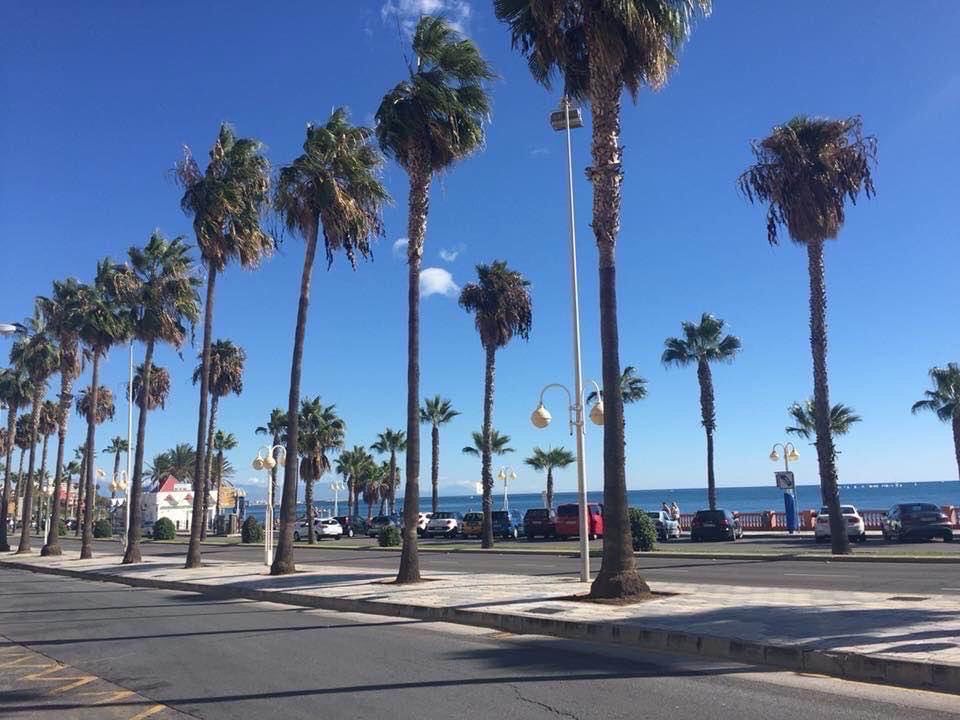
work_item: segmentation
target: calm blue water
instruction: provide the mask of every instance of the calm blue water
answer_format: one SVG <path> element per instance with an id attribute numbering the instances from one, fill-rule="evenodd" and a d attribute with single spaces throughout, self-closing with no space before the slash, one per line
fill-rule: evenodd
<path id="1" fill-rule="evenodd" d="M 885 510 L 895 503 L 917 501 L 933 502 L 938 505 L 960 505 L 960 481 L 942 482 L 912 482 L 877 484 L 850 484 L 841 486 L 841 500 L 863 509 Z M 772 486 L 718 488 L 718 505 L 722 508 L 744 512 L 768 510 L 784 510 L 783 493 Z M 706 488 L 694 489 L 633 490 L 628 492 L 629 505 L 649 509 L 658 509 L 661 502 L 678 502 L 682 512 L 692 512 L 706 507 Z M 440 496 L 440 510 L 464 512 L 483 509 L 480 496 Z M 519 493 L 509 495 L 509 509 L 523 512 L 528 508 L 544 506 L 540 493 Z M 802 485 L 797 487 L 798 509 L 812 509 L 820 506 L 819 485 Z M 576 493 L 562 492 L 555 495 L 555 504 L 577 502 Z M 249 513 L 262 522 L 265 515 L 265 505 L 249 507 Z M 322 511 L 332 512 L 332 502 L 318 501 L 315 506 Z M 502 491 L 494 494 L 494 508 L 501 509 L 503 500 Z M 588 493 L 590 502 L 602 502 L 602 491 Z M 421 501 L 421 509 L 430 510 L 430 497 L 423 497 Z M 339 511 L 346 514 L 346 502 L 341 500 Z M 361 503 L 360 514 L 366 517 L 366 506 Z M 298 515 L 305 513 L 305 505 L 299 504 Z M 373 513 L 377 515 L 379 504 L 374 506 Z"/>

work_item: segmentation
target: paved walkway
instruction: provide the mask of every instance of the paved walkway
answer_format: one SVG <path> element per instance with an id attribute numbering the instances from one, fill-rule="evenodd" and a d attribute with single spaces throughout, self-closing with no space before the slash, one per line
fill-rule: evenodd
<path id="1" fill-rule="evenodd" d="M 648 602 L 620 607 L 569 599 L 589 589 L 568 575 L 538 576 L 431 572 L 429 581 L 414 585 L 392 585 L 393 573 L 369 568 L 300 564 L 296 574 L 271 578 L 261 564 L 209 560 L 200 570 L 184 570 L 180 562 L 152 558 L 138 566 L 120 566 L 112 557 L 81 561 L 74 552 L 59 558 L 1 555 L 0 562 L 14 562 L 49 571 L 81 571 L 106 579 L 184 590 L 219 593 L 353 611 L 475 624 L 518 632 L 550 634 L 638 644 L 851 677 L 911 685 L 927 685 L 960 693 L 960 602 L 956 595 L 913 595 L 895 590 L 881 593 L 794 590 L 653 582 L 656 598 Z"/>

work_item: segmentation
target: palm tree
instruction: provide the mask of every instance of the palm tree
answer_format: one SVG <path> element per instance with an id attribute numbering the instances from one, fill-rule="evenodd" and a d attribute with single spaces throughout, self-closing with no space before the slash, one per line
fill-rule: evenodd
<path id="1" fill-rule="evenodd" d="M 296 571 L 293 556 L 293 529 L 296 513 L 299 404 L 304 342 L 314 261 L 321 227 L 328 267 L 332 264 L 335 252 L 343 251 L 354 268 L 357 255 L 369 257 L 371 239 L 383 234 L 380 209 L 390 198 L 379 178 L 384 159 L 371 142 L 372 130 L 351 125 L 345 108 L 337 108 L 323 126 L 308 125 L 302 154 L 280 172 L 274 204 L 288 229 L 304 238 L 306 245 L 301 281 L 292 359 L 287 413 L 288 423 L 286 456 L 279 539 L 271 574 L 284 574 Z"/>
<path id="2" fill-rule="evenodd" d="M 622 401 L 624 405 L 631 404 L 647 397 L 647 380 L 636 374 L 636 368 L 631 365 L 625 367 L 620 377 L 620 384 Z M 591 391 L 585 399 L 588 404 L 603 400 L 603 392 L 601 388 L 599 392 L 595 390 Z"/>
<path id="3" fill-rule="evenodd" d="M 122 454 L 129 451 L 129 446 L 126 439 L 120 436 L 114 436 L 111 440 L 109 445 L 101 451 L 103 454 L 114 455 L 114 463 L 113 478 L 118 478 L 120 467 L 120 459 Z M 115 499 L 115 492 L 111 489 L 111 500 Z"/>
<path id="4" fill-rule="evenodd" d="M 176 165 L 177 178 L 184 191 L 181 201 L 182 210 L 193 218 L 193 227 L 207 275 L 206 299 L 204 305 L 204 321 L 195 466 L 193 473 L 194 494 L 193 518 L 203 517 L 206 460 L 205 435 L 207 424 L 210 356 L 216 278 L 231 261 L 238 261 L 243 268 L 254 268 L 274 250 L 274 240 L 261 226 L 261 219 L 269 201 L 269 163 L 262 153 L 261 142 L 251 138 L 237 138 L 232 128 L 224 122 L 209 154 L 210 160 L 205 171 L 201 171 L 189 148 L 184 148 L 184 156 Z M 200 535 L 204 522 L 191 524 L 190 541 L 185 566 L 192 569 L 201 566 Z"/>
<path id="5" fill-rule="evenodd" d="M 77 490 L 77 494 L 74 500 L 76 507 L 74 516 L 77 523 L 75 526 L 75 536 L 79 535 L 80 527 L 79 523 L 80 515 L 80 508 L 83 496 L 83 489 L 85 474 L 86 463 L 85 454 L 85 445 L 81 445 L 74 449 L 74 455 L 78 468 L 76 474 L 78 475 Z M 66 517 L 70 509 L 70 485 L 68 477 L 67 493 L 64 511 Z"/>
<path id="6" fill-rule="evenodd" d="M 552 511 L 554 493 L 553 470 L 557 468 L 565 468 L 576 461 L 575 455 L 563 447 L 543 449 L 535 446 L 531 456 L 525 459 L 525 463 L 538 471 L 546 471 L 546 502 L 548 510 Z"/>
<path id="7" fill-rule="evenodd" d="M 345 423 L 336 413 L 336 405 L 323 406 L 318 396 L 313 398 L 306 398 L 301 402 L 300 415 L 298 426 L 300 435 L 298 446 L 301 456 L 299 471 L 304 480 L 307 526 L 312 529 L 315 516 L 313 502 L 313 484 L 331 469 L 331 464 L 327 453 L 343 448 L 345 429 Z M 308 532 L 309 542 L 314 545 L 316 539 L 314 532 Z"/>
<path id="8" fill-rule="evenodd" d="M 255 430 L 255 434 L 267 436 L 271 438 L 274 457 L 275 461 L 280 453 L 278 446 L 286 442 L 286 434 L 288 422 L 286 413 L 280 408 L 274 408 L 271 412 L 269 420 L 265 426 L 258 426 Z M 276 502 L 276 492 L 278 468 L 278 464 L 275 464 L 271 469 L 271 497 L 274 503 Z M 272 506 L 269 512 L 273 512 Z"/>
<path id="9" fill-rule="evenodd" d="M 188 443 L 180 443 L 173 448 L 167 451 L 167 474 L 171 475 L 182 482 L 189 481 L 197 482 L 194 473 L 196 470 L 196 452 L 192 445 Z M 159 480 L 163 480 L 162 476 Z"/>
<path id="10" fill-rule="evenodd" d="M 475 315 L 475 325 L 485 352 L 485 377 L 483 401 L 483 437 L 487 439 L 482 453 L 481 470 L 483 489 L 483 511 L 482 548 L 493 547 L 492 513 L 492 493 L 493 482 L 489 439 L 493 421 L 495 358 L 497 349 L 504 347 L 515 335 L 527 340 L 532 322 L 532 306 L 529 290 L 529 283 L 519 272 L 509 269 L 505 261 L 496 261 L 491 265 L 477 265 L 478 282 L 465 285 L 460 294 L 459 303 L 461 307 Z"/>
<path id="11" fill-rule="evenodd" d="M 56 338 L 60 351 L 60 387 L 57 424 L 58 439 L 53 488 L 53 497 L 59 500 L 61 483 L 63 476 L 64 457 L 70 410 L 73 400 L 73 387 L 81 369 L 81 360 L 78 331 L 84 310 L 82 286 L 76 279 L 70 278 L 63 281 L 54 281 L 52 296 L 37 298 L 49 331 Z M 55 501 L 52 507 L 48 535 L 41 551 L 41 556 L 58 556 L 63 553 L 59 541 L 60 503 Z M 67 479 L 67 502 L 70 494 L 70 475 Z M 70 507 L 66 502 L 64 510 Z"/>
<path id="12" fill-rule="evenodd" d="M 33 411 L 24 413 L 17 419 L 14 443 L 20 451 L 16 488 L 16 496 L 22 499 L 26 487 L 25 476 L 23 470 L 25 455 L 27 451 L 31 449 L 32 443 Z"/>
<path id="13" fill-rule="evenodd" d="M 70 498 L 72 479 L 74 475 L 81 476 L 83 464 L 76 460 L 72 460 L 64 465 L 62 469 L 62 477 L 65 481 L 66 486 L 63 507 L 63 514 L 64 518 L 68 514 L 70 505 Z M 75 449 L 76 457 L 82 457 L 82 452 L 80 448 Z M 58 528 L 61 515 L 58 512 L 56 524 Z M 59 531 L 57 535 L 59 538 Z"/>
<path id="14" fill-rule="evenodd" d="M 683 338 L 667 338 L 661 360 L 666 366 L 673 365 L 679 367 L 696 364 L 700 391 L 701 420 L 706 433 L 708 506 L 712 510 L 716 509 L 717 496 L 714 463 L 714 434 L 716 427 L 715 396 L 710 362 L 731 362 L 741 348 L 741 339 L 732 335 L 724 335 L 724 321 L 704 312 L 699 323 L 682 322 Z"/>
<path id="15" fill-rule="evenodd" d="M 381 493 L 383 499 L 387 501 L 390 515 L 394 513 L 395 495 L 395 490 L 399 483 L 399 477 L 396 458 L 398 452 L 408 452 L 408 439 L 404 431 L 386 428 L 384 432 L 378 434 L 377 439 L 369 448 L 380 454 L 389 454 L 389 471 L 385 480 L 389 487 L 385 494 Z"/>
<path id="16" fill-rule="evenodd" d="M 384 479 L 384 471 L 383 466 L 376 463 L 372 460 L 363 468 L 363 478 L 362 493 L 363 499 L 367 506 L 367 522 L 369 523 L 372 517 L 372 507 L 379 500 L 384 489 L 383 485 Z"/>
<path id="17" fill-rule="evenodd" d="M 24 485 L 22 508 L 22 529 L 17 554 L 25 554 L 31 551 L 30 533 L 33 493 L 30 484 L 35 476 L 36 445 L 38 441 L 42 411 L 42 399 L 46 392 L 49 379 L 59 368 L 60 360 L 59 348 L 47 329 L 41 313 L 40 303 L 37 303 L 37 311 L 33 320 L 32 334 L 14 344 L 11 350 L 10 359 L 13 365 L 22 368 L 32 385 L 30 443 L 27 481 Z"/>
<path id="18" fill-rule="evenodd" d="M 203 522 L 200 531 L 200 540 L 205 539 L 209 504 L 209 494 L 211 487 L 212 447 L 220 398 L 232 393 L 239 396 L 243 389 L 243 375 L 246 358 L 245 350 L 229 340 L 219 340 L 211 344 L 208 367 L 208 385 L 211 396 L 210 411 L 206 445 L 211 451 L 207 456 L 207 465 L 204 475 L 202 513 Z M 202 357 L 201 364 L 196 367 L 193 376 L 194 385 L 201 381 L 203 370 Z"/>
<path id="19" fill-rule="evenodd" d="M 21 369 L 14 366 L 0 370 L 0 402 L 7 407 L 7 413 L 4 484 L 0 504 L 0 551 L 8 552 L 10 548 L 7 532 L 8 528 L 8 513 L 12 479 L 12 459 L 13 451 L 16 446 L 18 411 L 29 402 L 33 393 L 29 379 Z"/>
<path id="20" fill-rule="evenodd" d="M 341 452 L 337 459 L 335 468 L 337 473 L 343 476 L 348 488 L 348 517 L 352 517 L 359 512 L 359 496 L 362 490 L 364 465 L 372 459 L 363 446 L 356 445 L 352 448 Z"/>
<path id="21" fill-rule="evenodd" d="M 785 227 L 791 239 L 807 248 L 810 291 L 810 340 L 813 363 L 816 442 L 822 495 L 829 512 L 833 554 L 849 554 L 850 547 L 844 519 L 841 514 L 834 442 L 830 427 L 830 409 L 827 365 L 826 294 L 823 251 L 826 240 L 836 238 L 844 222 L 846 201 L 855 202 L 862 190 L 869 199 L 874 193 L 871 168 L 875 161 L 876 139 L 862 134 L 862 122 L 859 117 L 837 120 L 797 116 L 784 125 L 775 127 L 768 138 L 751 143 L 756 163 L 739 177 L 739 187 L 749 201 L 766 203 L 768 240 L 771 245 L 778 243 L 778 228 Z"/>
<path id="22" fill-rule="evenodd" d="M 416 582 L 420 580 L 416 530 L 419 507 L 420 448 L 419 443 L 419 323 L 419 279 L 425 237 L 430 185 L 435 173 L 442 172 L 482 147 L 484 140 L 484 123 L 490 115 L 490 99 L 485 84 L 496 76 L 472 40 L 462 38 L 443 18 L 426 16 L 420 18 L 413 36 L 412 48 L 416 64 L 408 67 L 409 78 L 400 82 L 385 95 L 376 113 L 376 131 L 381 149 L 404 169 L 409 178 L 407 247 L 408 269 L 408 330 L 406 431 L 407 441 L 403 544 L 397 582 Z"/>
<path id="23" fill-rule="evenodd" d="M 39 433 L 42 438 L 42 447 L 40 469 L 37 483 L 38 487 L 43 484 L 47 477 L 46 470 L 47 466 L 49 437 L 58 431 L 58 421 L 59 411 L 58 404 L 46 399 L 41 405 L 38 429 Z M 36 510 L 38 531 L 39 530 L 40 506 Z"/>
<path id="24" fill-rule="evenodd" d="M 960 364 L 951 362 L 944 367 L 934 367 L 928 372 L 935 389 L 924 391 L 925 398 L 913 404 L 911 411 L 915 414 L 923 410 L 934 412 L 941 421 L 951 423 L 953 436 L 956 462 L 960 472 Z"/>
<path id="25" fill-rule="evenodd" d="M 144 470 L 144 478 L 150 480 L 156 488 L 168 475 L 173 474 L 170 472 L 171 464 L 171 457 L 169 451 L 156 454 L 151 464 Z"/>
<path id="26" fill-rule="evenodd" d="M 101 385 L 97 393 L 97 404 L 95 413 L 91 413 L 91 402 L 93 394 L 90 387 L 82 388 L 76 399 L 76 413 L 89 423 L 93 420 L 97 426 L 115 418 L 115 406 L 112 391 L 108 387 Z M 85 531 L 85 498 L 95 497 L 93 490 L 94 485 L 88 479 L 88 468 L 95 475 L 94 463 L 86 460 L 96 455 L 87 455 L 87 444 L 83 448 L 83 461 L 81 477 L 78 486 L 77 501 L 75 519 L 75 535 L 79 536 Z"/>
<path id="27" fill-rule="evenodd" d="M 498 430 L 491 428 L 489 436 L 492 455 L 501 456 L 514 452 L 513 448 L 508 446 L 511 441 L 510 436 L 500 434 Z M 473 431 L 471 435 L 473 442 L 473 446 L 464 446 L 461 451 L 464 454 L 479 458 L 483 456 L 484 448 L 484 436 L 482 431 Z"/>
<path id="28" fill-rule="evenodd" d="M 432 493 L 432 513 L 438 512 L 439 506 L 438 492 L 439 474 L 439 426 L 449 422 L 460 413 L 452 408 L 452 404 L 449 399 L 443 398 L 438 394 L 431 398 L 425 398 L 424 403 L 420 410 L 420 419 L 422 423 L 431 424 L 432 454 L 431 471 Z"/>
<path id="29" fill-rule="evenodd" d="M 802 437 L 808 440 L 816 436 L 814 402 L 811 398 L 802 403 L 796 402 L 788 407 L 788 413 L 794 424 L 785 428 L 786 433 Z M 862 418 L 852 408 L 841 403 L 832 405 L 830 412 L 830 426 L 832 435 L 844 435 L 848 433 L 854 423 L 860 422 Z"/>
<path id="30" fill-rule="evenodd" d="M 215 466 L 216 472 L 216 491 L 215 518 L 218 518 L 220 514 L 220 491 L 224 472 L 228 463 L 224 457 L 224 452 L 235 449 L 238 444 L 237 438 L 231 433 L 226 433 L 219 429 L 214 437 L 212 446 L 217 452 L 217 457 Z"/>
<path id="31" fill-rule="evenodd" d="M 129 308 L 124 304 L 126 273 L 118 271 L 118 267 L 106 258 L 98 263 L 95 282 L 84 289 L 84 315 L 78 334 L 92 360 L 92 377 L 89 395 L 86 399 L 88 407 L 87 420 L 86 455 L 87 459 L 85 496 L 89 499 L 85 504 L 81 551 L 81 560 L 92 557 L 94 494 L 95 437 L 101 402 L 98 397 L 102 389 L 99 384 L 100 363 L 111 347 L 127 341 L 131 333 Z"/>
<path id="32" fill-rule="evenodd" d="M 604 539 L 602 566 L 590 590 L 593 598 L 628 598 L 648 592 L 648 586 L 637 573 L 627 512 L 624 415 L 619 383 L 620 370 L 616 291 L 615 247 L 619 228 L 623 173 L 620 137 L 620 101 L 625 87 L 635 101 L 642 86 L 655 90 L 665 85 L 696 18 L 710 12 L 711 0 L 627 0 L 620 2 L 533 0 L 493 0 L 496 17 L 509 25 L 513 45 L 525 56 L 534 79 L 550 90 L 555 75 L 560 74 L 565 97 L 590 101 L 592 120 L 592 165 L 586 173 L 593 186 L 593 228 L 599 251 L 600 320 L 603 386 L 611 391 L 604 404 Z"/>

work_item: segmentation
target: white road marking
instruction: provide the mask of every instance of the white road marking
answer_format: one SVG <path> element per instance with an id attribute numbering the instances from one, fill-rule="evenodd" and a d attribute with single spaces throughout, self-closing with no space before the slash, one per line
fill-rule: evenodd
<path id="1" fill-rule="evenodd" d="M 859 577 L 855 575 L 834 573 L 783 573 L 784 576 L 807 577 L 826 577 L 830 578 L 853 577 Z"/>

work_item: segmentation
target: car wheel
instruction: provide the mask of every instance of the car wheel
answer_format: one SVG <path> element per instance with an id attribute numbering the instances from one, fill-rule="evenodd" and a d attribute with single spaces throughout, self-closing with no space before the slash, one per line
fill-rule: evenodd
<path id="1" fill-rule="evenodd" d="M 866 542 L 867 540 L 867 536 L 865 532 L 863 532 L 859 537 L 859 541 L 861 544 Z"/>
<path id="2" fill-rule="evenodd" d="M 334 539 L 336 540 L 340 540 L 342 536 L 342 532 L 341 534 L 335 535 L 334 534 Z"/>
<path id="3" fill-rule="evenodd" d="M 299 533 L 295 531 L 294 534 L 294 540 L 296 541 L 300 541 L 301 537 Z"/>
<path id="4" fill-rule="evenodd" d="M 354 536 L 354 532 L 352 528 L 351 528 L 347 530 L 347 537 L 349 538 L 353 538 Z"/>
<path id="5" fill-rule="evenodd" d="M 588 540 L 592 541 L 597 539 L 597 535 L 593 533 L 589 533 L 588 536 Z"/>

